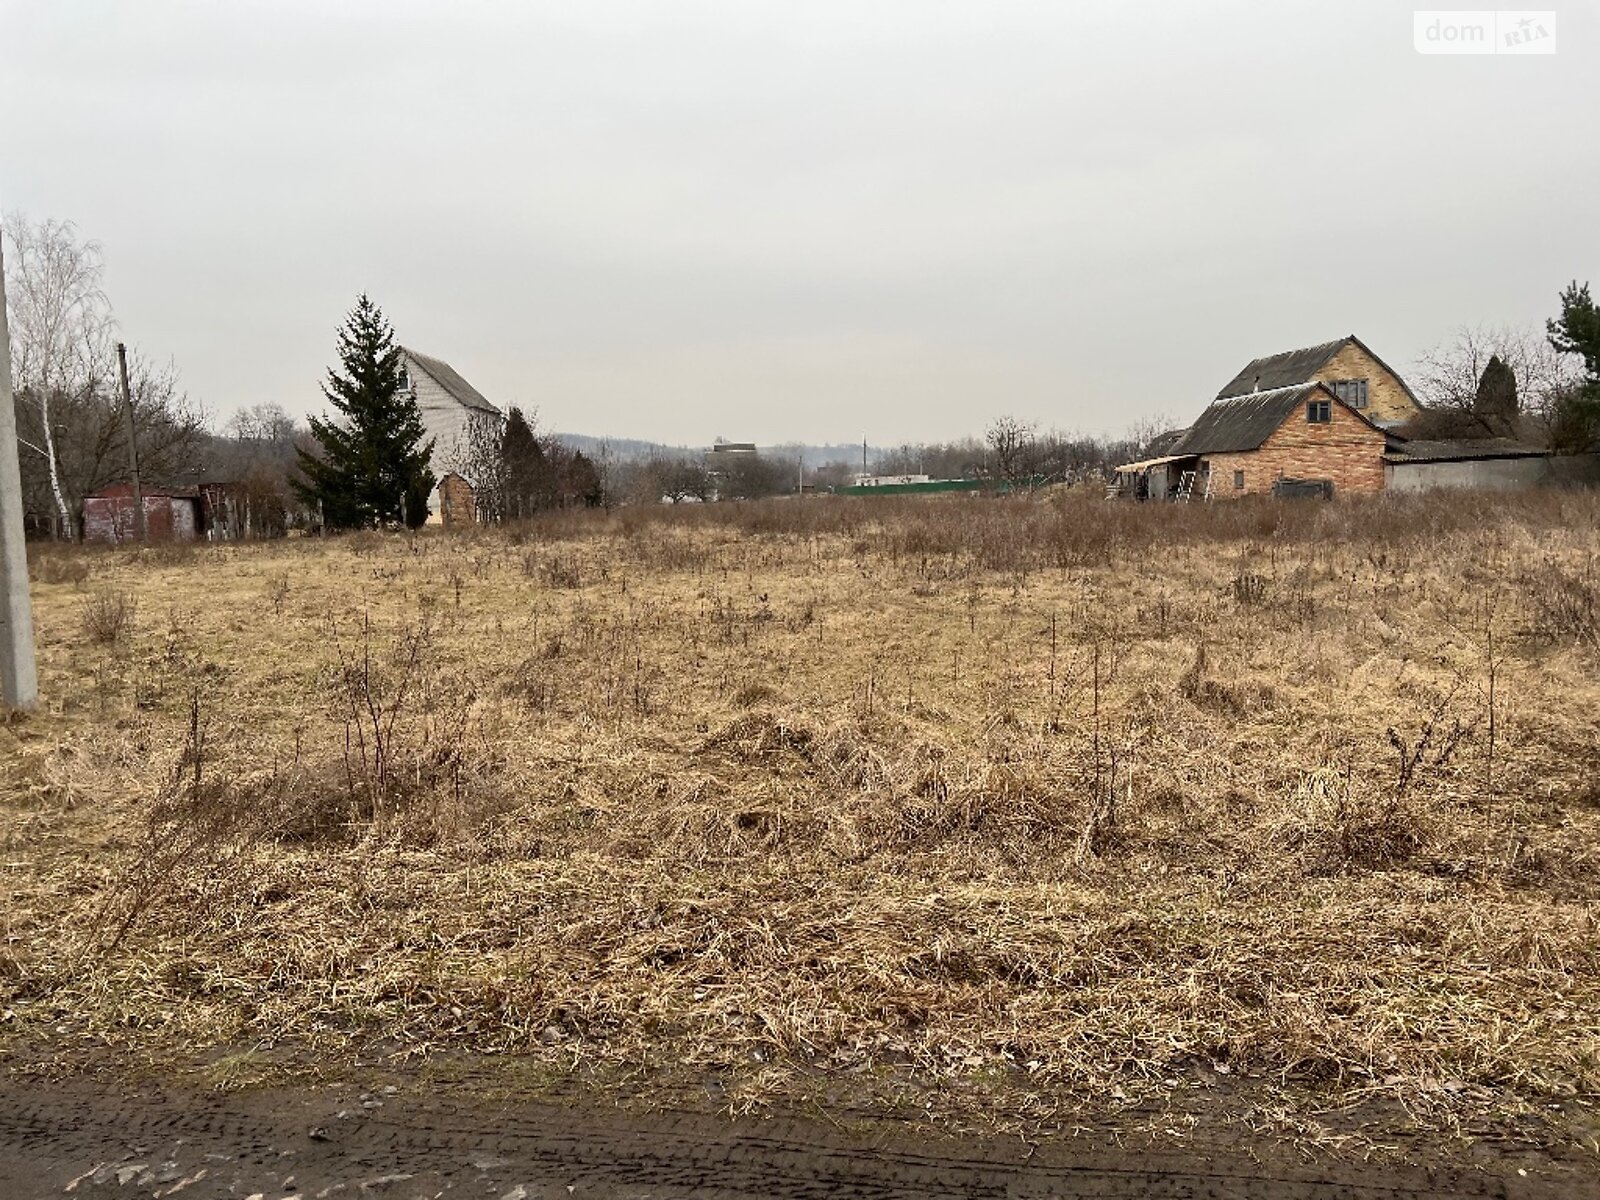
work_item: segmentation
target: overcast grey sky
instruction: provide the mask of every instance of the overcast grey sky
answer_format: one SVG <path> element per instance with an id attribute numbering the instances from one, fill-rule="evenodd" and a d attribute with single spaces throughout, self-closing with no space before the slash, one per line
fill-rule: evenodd
<path id="1" fill-rule="evenodd" d="M 130 342 L 177 363 L 189 392 L 219 416 L 260 401 L 316 411 L 338 321 L 363 288 L 385 308 L 404 342 L 448 360 L 497 403 L 537 407 L 546 428 L 669 440 L 925 440 L 978 432 L 1002 411 L 1065 429 L 1111 432 L 1156 412 L 1187 420 L 1251 356 L 1356 332 L 1397 368 L 1465 322 L 1541 322 L 1570 278 L 1600 280 L 1600 17 L 1593 2 L 1560 8 L 1556 56 L 1419 56 L 1412 47 L 1412 4 L 947 2 L 936 0 L 566 0 L 536 4 L 0 1 L 0 208 L 72 220 L 105 246 L 108 291 Z"/>

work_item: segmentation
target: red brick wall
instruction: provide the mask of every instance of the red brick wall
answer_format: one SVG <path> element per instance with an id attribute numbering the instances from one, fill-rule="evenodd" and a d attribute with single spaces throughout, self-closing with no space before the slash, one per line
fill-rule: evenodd
<path id="1" fill-rule="evenodd" d="M 439 485 L 440 514 L 442 524 L 447 527 L 474 523 L 476 519 L 474 490 L 462 476 L 452 473 L 447 475 Z"/>
<path id="2" fill-rule="evenodd" d="M 1332 479 L 1336 495 L 1345 492 L 1377 492 L 1383 490 L 1385 434 L 1364 422 L 1345 406 L 1333 401 L 1330 423 L 1313 425 L 1307 421 L 1305 405 L 1296 408 L 1258 451 L 1207 456 L 1212 473 L 1212 496 L 1219 499 L 1234 495 L 1270 493 L 1276 478 Z M 1234 489 L 1234 472 L 1244 471 L 1244 489 Z"/>

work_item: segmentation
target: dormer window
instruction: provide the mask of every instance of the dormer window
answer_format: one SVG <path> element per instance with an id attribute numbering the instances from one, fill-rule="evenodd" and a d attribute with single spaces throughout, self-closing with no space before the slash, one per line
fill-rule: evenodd
<path id="1" fill-rule="evenodd" d="M 1336 396 L 1344 403 L 1354 409 L 1364 409 L 1368 402 L 1367 379 L 1350 379 L 1334 381 L 1331 386 Z"/>

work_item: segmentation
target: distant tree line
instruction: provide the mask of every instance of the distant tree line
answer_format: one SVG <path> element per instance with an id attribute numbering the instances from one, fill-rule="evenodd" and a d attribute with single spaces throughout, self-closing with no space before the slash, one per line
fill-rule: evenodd
<path id="1" fill-rule="evenodd" d="M 1600 318 L 1587 284 L 1572 283 L 1559 295 L 1560 315 L 1547 321 L 1544 330 L 1509 326 L 1460 327 L 1448 341 L 1421 356 L 1411 377 L 1426 407 L 1422 415 L 1408 424 L 1405 432 L 1412 437 L 1442 439 L 1514 438 L 1567 453 L 1600 449 Z"/>
<path id="2" fill-rule="evenodd" d="M 1152 440 L 1171 423 L 1158 419 L 1141 421 L 1119 436 L 1101 437 L 1040 429 L 1035 425 L 1005 414 L 992 422 L 981 439 L 973 437 L 949 442 L 904 445 L 882 454 L 875 463 L 875 472 L 883 475 L 924 474 L 937 479 L 987 479 L 1015 486 L 1031 482 L 1077 482 L 1140 457 Z"/>
<path id="3" fill-rule="evenodd" d="M 850 484 L 864 464 L 845 460 L 807 465 L 798 445 L 759 451 L 654 451 L 642 457 L 620 459 L 605 448 L 588 455 L 537 429 L 536 414 L 513 407 L 505 417 L 473 419 L 461 444 L 435 457 L 410 390 L 402 386 L 399 349 L 379 308 L 363 295 L 338 332 L 338 363 L 322 387 L 334 413 L 301 426 L 278 404 L 241 410 L 215 433 L 179 385 L 176 369 L 133 348 L 129 356 L 129 388 L 143 485 L 150 489 L 185 488 L 223 479 L 253 533 L 266 536 L 318 521 L 333 529 L 420 523 L 426 519 L 436 460 L 472 482 L 481 521 L 515 521 L 555 508 L 758 499 Z M 24 503 L 33 533 L 72 539 L 82 536 L 84 498 L 128 479 L 127 420 L 117 365 L 117 321 L 103 289 L 103 252 L 68 223 L 8 214 L 2 228 Z M 1600 314 L 1587 285 L 1574 282 L 1559 294 L 1560 311 L 1542 330 L 1466 327 L 1420 360 L 1412 376 L 1427 409 L 1406 431 L 1413 437 L 1515 437 L 1569 451 L 1600 450 Z M 1002 482 L 1075 482 L 1149 454 L 1165 422 L 1147 421 L 1116 438 L 1067 434 L 1001 415 L 979 437 L 902 445 L 875 453 L 869 473 Z"/>

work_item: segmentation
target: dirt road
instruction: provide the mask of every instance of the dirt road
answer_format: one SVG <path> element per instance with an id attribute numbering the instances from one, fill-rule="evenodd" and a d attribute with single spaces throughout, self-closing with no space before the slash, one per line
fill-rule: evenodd
<path id="1" fill-rule="evenodd" d="M 921 1140 L 896 1127 L 858 1135 L 830 1125 L 787 1120 L 734 1122 L 700 1114 L 637 1115 L 535 1103 L 491 1104 L 431 1096 L 411 1087 L 191 1092 L 148 1085 L 127 1088 L 84 1080 L 51 1083 L 0 1077 L 0 1200 L 135 1198 L 409 1200 L 447 1195 L 505 1200 L 756 1198 L 860 1197 L 881 1200 L 1053 1197 L 1248 1197 L 1269 1200 L 1586 1196 L 1600 1191 L 1580 1165 L 1507 1161 L 1490 1169 L 1405 1167 L 1341 1161 L 1309 1162 L 1269 1147 L 1149 1152 L 1079 1138 L 1028 1145 L 1019 1140 Z"/>

